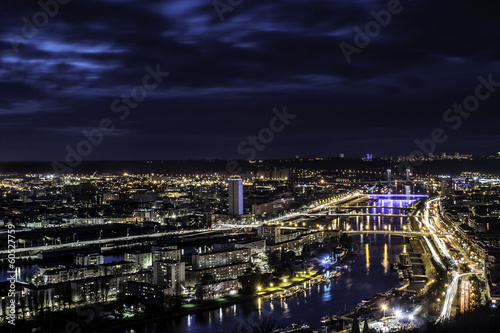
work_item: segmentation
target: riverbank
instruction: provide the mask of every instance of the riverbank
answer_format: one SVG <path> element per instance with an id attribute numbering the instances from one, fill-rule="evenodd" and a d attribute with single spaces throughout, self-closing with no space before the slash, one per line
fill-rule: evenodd
<path id="1" fill-rule="evenodd" d="M 87 331 L 92 333 L 111 332 L 121 332 L 125 329 L 136 326 L 140 326 L 145 324 L 159 320 L 164 320 L 193 315 L 222 308 L 266 298 L 274 295 L 280 299 L 284 292 L 290 291 L 306 283 L 311 285 L 315 285 L 319 283 L 324 282 L 324 278 L 319 270 L 315 270 L 299 277 L 293 278 L 276 286 L 269 287 L 253 295 L 235 295 L 211 301 L 206 301 L 202 303 L 189 303 L 182 305 L 180 311 L 151 314 L 137 314 L 132 317 L 112 320 L 106 320 L 105 327 Z"/>

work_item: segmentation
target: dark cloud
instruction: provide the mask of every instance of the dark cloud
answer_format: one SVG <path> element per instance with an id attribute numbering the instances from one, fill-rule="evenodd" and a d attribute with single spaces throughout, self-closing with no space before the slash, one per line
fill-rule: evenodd
<path id="1" fill-rule="evenodd" d="M 82 130 L 97 127 L 102 118 L 111 118 L 117 128 L 87 159 L 129 159 L 238 158 L 238 143 L 268 125 L 274 107 L 281 109 L 285 104 L 298 117 L 259 154 L 260 158 L 303 156 L 325 156 L 343 153 L 354 155 L 372 152 L 378 155 L 404 155 L 415 149 L 414 139 L 428 137 L 435 126 L 449 130 L 449 140 L 438 147 L 438 151 L 486 153 L 497 150 L 500 95 L 494 94 L 455 132 L 442 120 L 445 110 L 474 92 L 478 76 L 491 74 L 500 82 L 499 6 L 489 1 L 401 1 L 402 13 L 392 16 L 391 21 L 348 65 L 339 47 L 340 42 L 353 43 L 354 30 L 372 20 L 371 10 L 379 11 L 387 8 L 387 1 L 361 0 L 356 1 L 290 0 L 277 2 L 244 0 L 220 22 L 210 0 L 141 1 L 125 0 L 73 0 L 59 8 L 59 12 L 14 52 L 10 32 L 22 37 L 23 17 L 31 21 L 34 14 L 41 10 L 36 1 L 11 0 L 0 3 L 0 133 L 2 160 L 43 160 L 64 159 L 66 145 L 75 146 L 83 137 Z M 112 102 L 142 82 L 147 66 L 157 66 L 171 74 L 123 121 L 111 109 Z"/>

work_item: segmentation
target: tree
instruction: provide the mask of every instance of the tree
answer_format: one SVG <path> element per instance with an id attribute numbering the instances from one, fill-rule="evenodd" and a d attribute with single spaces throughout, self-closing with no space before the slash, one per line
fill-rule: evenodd
<path id="1" fill-rule="evenodd" d="M 366 318 L 365 318 L 363 330 L 363 333 L 369 333 L 370 331 L 368 323 L 368 319 Z"/>
<path id="2" fill-rule="evenodd" d="M 246 323 L 240 323 L 234 332 L 241 333 L 271 333 L 281 327 L 281 325 L 277 323 L 276 319 L 273 317 L 264 315 L 257 319 L 254 319 Z"/>
<path id="3" fill-rule="evenodd" d="M 208 274 L 203 274 L 202 278 L 201 279 L 201 283 L 202 285 L 213 284 L 215 281 L 214 277 L 212 275 Z"/>
<path id="4" fill-rule="evenodd" d="M 257 287 L 262 285 L 262 278 L 261 280 L 262 275 L 257 273 L 248 273 L 244 275 L 239 277 L 238 278 L 238 279 L 242 287 L 242 292 L 245 293 L 254 293 L 257 288 Z"/>
<path id="5" fill-rule="evenodd" d="M 269 265 L 275 272 L 279 272 L 281 271 L 283 267 L 283 263 L 281 260 L 279 251 L 273 251 L 269 256 L 268 261 Z"/>
<path id="6" fill-rule="evenodd" d="M 71 285 L 70 283 L 66 283 L 65 286 L 65 291 L 63 295 L 64 300 L 68 307 L 69 308 L 71 308 L 72 302 L 73 304 L 72 291 Z"/>
<path id="7" fill-rule="evenodd" d="M 110 286 L 108 282 L 106 282 L 104 286 L 104 302 L 107 302 L 108 298 L 108 297 Z"/>
<path id="8" fill-rule="evenodd" d="M 38 289 L 34 289 L 33 292 L 33 304 L 34 314 L 38 314 L 39 312 L 39 306 L 38 293 Z"/>
<path id="9" fill-rule="evenodd" d="M 354 314 L 354 320 L 352 326 L 351 333 L 360 333 L 360 328 L 359 324 L 357 310 Z"/>
<path id="10" fill-rule="evenodd" d="M 290 261 L 295 260 L 296 256 L 295 252 L 293 251 L 289 251 L 284 253 L 283 252 L 282 257 L 283 261 Z"/>
<path id="11" fill-rule="evenodd" d="M 43 315 L 45 312 L 45 294 L 43 289 L 41 293 L 40 292 L 39 303 L 41 307 L 41 314 Z"/>

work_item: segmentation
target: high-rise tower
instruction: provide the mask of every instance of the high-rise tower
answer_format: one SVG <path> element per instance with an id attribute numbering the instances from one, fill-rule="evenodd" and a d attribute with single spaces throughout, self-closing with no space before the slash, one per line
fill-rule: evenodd
<path id="1" fill-rule="evenodd" d="M 230 178 L 229 181 L 228 193 L 229 195 L 229 215 L 243 215 L 243 184 L 241 178 Z"/>

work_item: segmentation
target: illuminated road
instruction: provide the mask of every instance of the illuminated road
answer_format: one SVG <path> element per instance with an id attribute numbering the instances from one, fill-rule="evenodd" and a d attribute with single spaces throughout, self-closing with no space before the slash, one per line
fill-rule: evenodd
<path id="1" fill-rule="evenodd" d="M 309 205 L 298 210 L 284 215 L 257 223 L 247 224 L 235 224 L 229 223 L 223 224 L 214 229 L 225 228 L 237 228 L 258 227 L 264 224 L 271 225 L 280 223 L 297 218 L 304 216 L 313 215 L 314 212 L 319 213 L 324 209 L 329 207 L 329 206 L 341 203 L 365 196 L 359 191 L 354 191 L 339 195 L 334 197 L 330 200 L 326 202 L 316 205 Z"/>
<path id="2" fill-rule="evenodd" d="M 459 247 L 441 217 L 439 210 L 439 202 L 440 198 L 435 198 L 426 202 L 424 212 L 418 212 L 415 217 L 421 229 L 427 231 L 431 234 L 431 241 L 428 237 L 424 237 L 425 242 L 431 253 L 434 260 L 442 269 L 447 269 L 440 258 L 446 258 L 451 275 L 451 279 L 445 292 L 446 294 L 441 312 L 435 323 L 441 323 L 450 319 L 452 315 L 453 304 L 457 293 L 459 282 L 461 277 L 469 275 L 479 275 L 483 273 L 482 271 L 477 269 L 477 263 L 472 263 L 469 257 L 465 254 L 463 249 Z M 458 255 L 460 252 L 466 260 L 470 263 L 471 270 L 466 272 L 461 273 L 457 263 L 460 261 L 450 253 L 449 249 L 454 249 Z"/>
<path id="3" fill-rule="evenodd" d="M 275 218 L 265 221 L 261 224 L 272 224 L 295 218 L 306 215 L 321 211 L 322 210 L 329 206 L 350 200 L 363 196 L 362 192 L 356 191 L 336 196 L 331 200 L 325 203 L 320 204 L 316 206 L 309 206 L 304 209 L 304 211 L 294 212 Z"/>
<path id="4" fill-rule="evenodd" d="M 159 233 L 144 235 L 138 235 L 122 237 L 108 238 L 97 240 L 80 241 L 78 242 L 60 244 L 39 246 L 25 247 L 16 247 L 16 253 L 19 252 L 29 251 L 35 253 L 43 251 L 60 249 L 69 248 L 79 247 L 91 245 L 103 245 L 115 242 L 124 241 L 133 241 L 135 240 L 139 242 L 141 239 L 150 241 L 152 239 L 165 236 L 173 236 L 178 235 L 181 237 L 188 234 L 196 233 L 197 235 L 214 231 L 208 231 L 205 229 L 201 229 L 197 230 L 178 231 L 163 233 Z M 0 256 L 8 254 L 8 250 L 0 250 Z"/>
<path id="5" fill-rule="evenodd" d="M 441 260 L 441 259 L 436 251 L 430 242 L 428 238 L 429 237 L 424 236 L 424 239 L 428 247 L 431 252 L 433 258 L 438 265 L 443 269 L 445 269 L 445 267 Z"/>
<path id="6" fill-rule="evenodd" d="M 471 275 L 476 273 L 465 273 L 459 275 L 457 271 L 454 271 L 452 281 L 449 285 L 446 292 L 446 296 L 443 304 L 443 308 L 440 315 L 436 321 L 436 323 L 440 323 L 449 320 L 451 317 L 451 311 L 454 299 L 456 295 L 458 288 L 458 283 L 460 278 L 467 275 Z"/>

